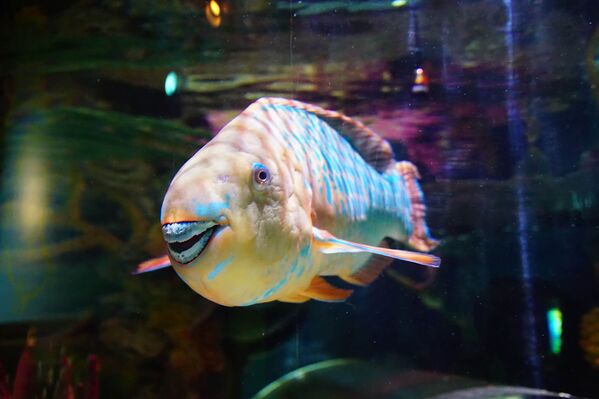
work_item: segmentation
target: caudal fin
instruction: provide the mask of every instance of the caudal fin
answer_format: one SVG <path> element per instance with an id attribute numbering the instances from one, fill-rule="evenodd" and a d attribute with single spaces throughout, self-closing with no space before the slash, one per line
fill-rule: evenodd
<path id="1" fill-rule="evenodd" d="M 411 206 L 411 213 L 412 231 L 408 243 L 414 248 L 421 251 L 429 251 L 433 249 L 438 245 L 438 241 L 429 236 L 428 228 L 425 221 L 426 211 L 423 194 L 418 183 L 418 179 L 420 179 L 420 175 L 415 165 L 407 161 L 396 162 L 396 170 L 403 176 L 406 183 L 406 187 Z"/>

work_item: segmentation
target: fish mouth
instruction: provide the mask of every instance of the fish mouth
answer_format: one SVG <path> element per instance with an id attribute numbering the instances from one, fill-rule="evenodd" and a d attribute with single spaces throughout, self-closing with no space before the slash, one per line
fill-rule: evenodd
<path id="1" fill-rule="evenodd" d="M 200 256 L 203 252 L 216 231 L 223 227 L 212 221 L 206 222 L 185 222 L 169 223 L 162 226 L 163 236 L 168 246 L 169 253 L 176 262 L 182 264 L 188 264 Z"/>

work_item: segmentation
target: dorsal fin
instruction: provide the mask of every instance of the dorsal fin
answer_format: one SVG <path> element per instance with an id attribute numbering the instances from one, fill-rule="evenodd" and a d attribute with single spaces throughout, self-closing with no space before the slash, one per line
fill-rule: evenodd
<path id="1" fill-rule="evenodd" d="M 363 159 L 376 170 L 381 173 L 385 172 L 388 168 L 394 165 L 393 152 L 389 143 L 366 126 L 361 122 L 356 120 L 336 111 L 329 110 L 310 104 L 288 99 L 265 97 L 255 101 L 260 104 L 273 105 L 283 105 L 303 110 L 313 114 L 328 124 L 347 140 L 348 142 Z"/>
<path id="2" fill-rule="evenodd" d="M 417 182 L 420 177 L 420 175 L 415 165 L 407 161 L 401 161 L 396 164 L 396 169 L 404 178 L 411 206 L 411 214 L 412 232 L 409 238 L 409 244 L 414 248 L 421 251 L 430 251 L 438 245 L 438 241 L 431 238 L 425 221 L 426 209 L 424 202 L 423 194 Z"/>

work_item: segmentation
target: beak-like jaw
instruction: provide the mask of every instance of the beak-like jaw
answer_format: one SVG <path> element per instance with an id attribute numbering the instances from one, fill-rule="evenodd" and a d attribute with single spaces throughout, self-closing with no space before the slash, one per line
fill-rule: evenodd
<path id="1" fill-rule="evenodd" d="M 216 233 L 228 225 L 228 201 L 225 196 L 221 197 L 212 179 L 205 168 L 194 168 L 178 174 L 171 184 L 166 194 L 162 205 L 161 214 L 162 231 L 164 239 L 168 246 L 168 251 L 172 262 L 181 266 L 187 265 L 206 253 Z M 201 175 L 208 173 L 208 177 Z"/>
<path id="2" fill-rule="evenodd" d="M 169 254 L 173 260 L 182 265 L 186 265 L 199 257 L 207 247 L 211 239 L 221 226 L 214 221 L 197 221 L 195 222 L 177 222 L 164 224 L 162 227 L 163 236 L 168 246 Z"/>

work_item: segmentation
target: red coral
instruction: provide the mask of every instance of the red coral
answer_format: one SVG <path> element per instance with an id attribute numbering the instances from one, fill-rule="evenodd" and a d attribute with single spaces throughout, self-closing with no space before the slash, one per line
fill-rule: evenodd
<path id="1" fill-rule="evenodd" d="M 11 397 L 9 385 L 9 379 L 6 370 L 1 362 L 0 363 L 0 399 L 10 399 Z"/>
<path id="2" fill-rule="evenodd" d="M 85 399 L 99 399 L 100 395 L 100 386 L 99 379 L 100 363 L 98 357 L 93 354 L 88 357 L 88 378 L 85 390 Z"/>
<path id="3" fill-rule="evenodd" d="M 1 362 L 0 365 L 0 399 L 26 399 L 35 397 L 36 388 L 40 385 L 39 389 L 46 391 L 52 385 L 53 381 L 47 381 L 45 387 L 43 381 L 38 381 L 36 373 L 36 361 L 34 357 L 33 350 L 37 344 L 37 340 L 35 336 L 35 332 L 32 328 L 28 333 L 25 347 L 20 357 L 17 367 L 12 393 L 11 394 L 8 374 Z M 76 397 L 83 397 L 86 399 L 99 399 L 100 395 L 100 384 L 99 379 L 100 363 L 96 355 L 93 354 L 88 357 L 88 373 L 85 385 L 80 383 L 77 385 L 78 389 L 78 394 L 76 394 L 73 378 L 73 368 L 71 359 L 66 356 L 62 358 L 59 380 L 56 384 L 53 397 L 57 399 L 76 399 Z M 80 387 L 83 392 L 79 391 Z"/>
<path id="4" fill-rule="evenodd" d="M 12 399 L 26 399 L 32 397 L 35 387 L 35 361 L 32 351 L 37 342 L 35 335 L 35 330 L 31 329 L 28 332 L 25 347 L 20 357 L 18 364 L 13 388 Z"/>
<path id="5" fill-rule="evenodd" d="M 75 395 L 72 378 L 72 364 L 71 359 L 65 356 L 62 361 L 62 366 L 61 370 L 60 379 L 55 397 L 59 399 L 75 399 Z"/>

